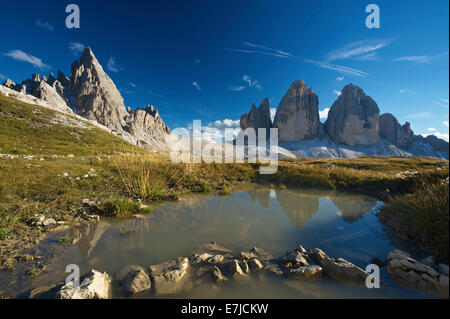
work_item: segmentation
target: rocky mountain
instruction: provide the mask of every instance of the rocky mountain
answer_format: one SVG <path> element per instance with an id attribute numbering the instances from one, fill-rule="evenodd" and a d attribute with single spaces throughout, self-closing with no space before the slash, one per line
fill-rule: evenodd
<path id="1" fill-rule="evenodd" d="M 389 113 L 386 113 L 379 116 L 379 130 L 380 136 L 386 139 L 393 144 L 400 147 L 407 148 L 411 147 L 415 139 L 414 132 L 411 130 L 409 121 L 402 126 L 393 115 Z"/>
<path id="2" fill-rule="evenodd" d="M 31 96 L 45 102 L 45 106 L 49 105 L 54 109 L 67 113 L 75 113 L 84 118 L 96 122 L 110 130 L 114 134 L 136 145 L 155 150 L 166 150 L 165 137 L 171 132 L 153 106 L 141 107 L 134 111 L 128 110 L 125 107 L 123 98 L 113 82 L 103 69 L 90 48 L 86 47 L 83 52 L 79 61 L 74 61 L 71 67 L 70 79 L 58 70 L 56 79 L 52 73 L 48 77 L 33 74 L 31 79 L 27 79 L 19 85 L 7 78 L 3 86 L 18 92 L 20 100 L 32 100 Z"/>
<path id="3" fill-rule="evenodd" d="M 242 115 L 240 119 L 240 125 L 241 129 L 245 131 L 245 129 L 250 128 L 255 128 L 257 134 L 259 128 L 266 128 L 266 138 L 270 137 L 270 133 L 269 129 L 272 127 L 272 123 L 270 115 L 270 106 L 268 98 L 265 98 L 259 106 L 258 108 L 253 104 L 252 104 L 250 112 Z"/>
<path id="4" fill-rule="evenodd" d="M 292 84 L 280 103 L 272 127 L 278 128 L 280 157 L 311 157 L 334 158 L 350 158 L 369 155 L 392 156 L 427 156 L 449 158 L 449 143 L 432 135 L 425 137 L 415 135 L 407 121 L 403 126 L 392 114 L 386 113 L 381 115 L 377 103 L 360 88 L 356 85 L 350 84 L 343 88 L 341 94 L 333 104 L 328 114 L 328 118 L 323 126 L 319 121 L 318 96 L 301 80 L 296 80 Z M 248 127 L 259 128 L 269 128 L 270 111 L 268 101 L 257 108 L 253 104 L 249 114 L 242 114 L 240 123 L 243 130 Z"/>
<path id="5" fill-rule="evenodd" d="M 331 107 L 329 111 L 327 119 L 324 126 L 327 133 L 333 141 L 339 144 L 345 144 L 353 146 L 362 145 L 370 145 L 378 143 L 379 139 L 379 130 L 378 126 L 379 114 L 379 108 L 373 99 L 365 94 L 362 89 L 352 84 L 343 87 L 341 94 Z"/>
<path id="6" fill-rule="evenodd" d="M 315 138 L 321 135 L 321 124 L 319 119 L 318 106 L 319 103 L 317 95 L 313 92 L 312 88 L 308 88 L 303 80 L 295 80 L 292 84 L 280 102 L 274 119 L 273 127 L 278 128 L 279 140 L 282 142 L 295 141 Z"/>

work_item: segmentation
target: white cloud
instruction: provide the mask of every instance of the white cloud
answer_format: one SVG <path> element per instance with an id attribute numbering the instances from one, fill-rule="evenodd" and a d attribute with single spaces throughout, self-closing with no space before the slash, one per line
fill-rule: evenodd
<path id="1" fill-rule="evenodd" d="M 442 139 L 448 142 L 449 142 L 449 134 L 447 133 L 443 133 L 437 132 L 432 135 L 435 135 L 437 137 Z"/>
<path id="2" fill-rule="evenodd" d="M 408 62 L 420 64 L 421 63 L 425 63 L 437 61 L 440 58 L 445 55 L 448 55 L 448 51 L 443 53 L 432 55 L 410 56 L 404 56 L 394 59 L 394 61 L 399 62 Z"/>
<path id="3" fill-rule="evenodd" d="M 108 61 L 107 66 L 108 70 L 112 72 L 117 73 L 124 70 L 123 69 L 121 66 L 117 64 L 116 58 L 111 56 L 109 60 Z"/>
<path id="4" fill-rule="evenodd" d="M 320 119 L 327 119 L 330 108 L 326 108 L 321 111 L 319 111 L 319 115 Z"/>
<path id="5" fill-rule="evenodd" d="M 400 88 L 399 93 L 403 94 L 406 93 L 412 94 L 416 92 L 415 91 L 407 89 L 401 89 Z"/>
<path id="6" fill-rule="evenodd" d="M 435 103 L 441 106 L 448 108 L 449 106 L 449 100 L 445 99 L 439 99 L 435 101 Z"/>
<path id="7" fill-rule="evenodd" d="M 230 90 L 235 91 L 241 91 L 247 88 L 244 86 L 230 86 L 230 88 L 229 86 Z"/>
<path id="8" fill-rule="evenodd" d="M 29 54 L 25 53 L 24 51 L 18 50 L 12 50 L 3 54 L 16 60 L 19 61 L 27 62 L 38 68 L 43 69 L 50 68 L 50 66 L 44 63 L 43 63 L 41 59 Z"/>
<path id="9" fill-rule="evenodd" d="M 132 82 L 129 82 L 128 85 L 134 88 L 136 88 L 136 84 Z"/>
<path id="10" fill-rule="evenodd" d="M 53 33 L 54 29 L 53 26 L 48 22 L 43 22 L 39 20 L 37 20 L 36 25 L 40 27 L 49 31 L 52 31 Z"/>
<path id="11" fill-rule="evenodd" d="M 230 86 L 229 89 L 235 91 L 241 91 L 247 88 L 253 87 L 259 89 L 261 89 L 262 88 L 260 84 L 257 80 L 252 80 L 251 76 L 244 74 L 242 77 L 242 81 L 246 82 L 247 86 L 241 86 L 243 85 L 237 86 Z"/>
<path id="12" fill-rule="evenodd" d="M 339 76 L 341 77 L 337 77 L 336 80 L 341 82 L 342 81 L 344 80 L 344 76 Z"/>
<path id="13" fill-rule="evenodd" d="M 234 49 L 226 48 L 225 50 L 229 51 L 229 52 L 249 54 L 259 54 L 268 56 L 272 56 L 280 58 L 287 59 L 296 60 L 297 58 L 296 56 L 288 52 L 279 49 L 268 47 L 263 45 L 257 44 L 250 42 L 244 42 L 243 45 L 252 49 Z"/>
<path id="14" fill-rule="evenodd" d="M 392 42 L 389 40 L 385 40 L 377 39 L 375 40 L 364 40 L 352 43 L 345 46 L 336 50 L 329 52 L 326 57 L 326 61 L 332 61 L 348 59 L 365 60 L 372 60 L 377 59 L 375 51 L 380 49 L 386 46 Z"/>
<path id="15" fill-rule="evenodd" d="M 427 130 L 431 132 L 436 131 L 438 130 L 434 128 L 428 128 Z"/>
<path id="16" fill-rule="evenodd" d="M 448 129 L 449 125 L 449 122 L 447 121 L 443 121 L 442 124 L 443 125 L 447 127 Z"/>
<path id="17" fill-rule="evenodd" d="M 247 82 L 249 87 L 254 87 L 260 89 L 261 89 L 261 87 L 260 83 L 256 80 L 252 80 L 250 76 L 245 74 L 244 74 L 242 78 L 243 81 Z"/>
<path id="18" fill-rule="evenodd" d="M 192 85 L 199 91 L 201 91 L 201 88 L 199 84 L 195 81 L 191 83 L 193 84 Z"/>
<path id="19" fill-rule="evenodd" d="M 406 116 L 407 118 L 412 119 L 423 119 L 431 117 L 433 115 L 429 112 L 421 112 L 419 113 L 413 113 Z"/>
<path id="20" fill-rule="evenodd" d="M 431 135 L 433 135 L 448 142 L 449 142 L 449 135 L 448 133 L 444 133 L 436 132 L 432 134 Z M 420 134 L 424 137 L 430 136 L 429 135 L 431 134 Z"/>
<path id="21" fill-rule="evenodd" d="M 277 109 L 275 108 L 270 108 L 270 117 L 272 122 L 273 122 L 276 114 Z"/>
<path id="22" fill-rule="evenodd" d="M 360 77 L 365 77 L 369 74 L 365 72 L 354 68 L 328 63 L 330 62 L 312 60 L 308 59 L 304 59 L 304 62 L 314 64 L 322 68 L 327 69 L 338 71 L 338 72 L 353 75 Z"/>
<path id="23" fill-rule="evenodd" d="M 85 45 L 77 42 L 70 42 L 69 44 L 69 48 L 72 52 L 73 54 L 78 56 L 79 55 L 82 53 L 85 47 Z"/>
<path id="24" fill-rule="evenodd" d="M 332 93 L 338 96 L 342 95 L 341 94 L 341 91 L 335 90 L 334 89 Z"/>

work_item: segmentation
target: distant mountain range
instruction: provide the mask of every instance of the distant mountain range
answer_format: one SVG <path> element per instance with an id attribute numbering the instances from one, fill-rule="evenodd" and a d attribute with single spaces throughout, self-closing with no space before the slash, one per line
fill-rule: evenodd
<path id="1" fill-rule="evenodd" d="M 432 135 L 425 137 L 414 135 L 408 122 L 401 126 L 392 114 L 381 114 L 375 101 L 357 86 L 350 84 L 344 87 L 341 94 L 329 110 L 328 118 L 324 124 L 319 121 L 318 98 L 312 88 L 308 88 L 303 80 L 295 80 L 280 102 L 273 123 L 270 117 L 270 107 L 268 98 L 264 99 L 259 107 L 252 105 L 250 112 L 241 116 L 240 125 L 242 129 L 251 128 L 278 128 L 281 157 L 315 157 L 348 158 L 369 155 L 392 156 L 425 156 L 449 158 L 449 143 Z M 0 92 L 26 102 L 38 104 L 69 114 L 75 113 L 84 118 L 98 123 L 106 128 L 112 133 L 131 143 L 140 147 L 157 151 L 167 151 L 166 138 L 171 132 L 160 116 L 156 108 L 151 105 L 140 107 L 133 111 L 125 106 L 122 96 L 113 82 L 105 72 L 90 48 L 85 48 L 80 59 L 72 62 L 70 78 L 58 70 L 56 79 L 53 74 L 41 77 L 37 74 L 19 84 L 7 79 L 0 88 Z"/>
<path id="2" fill-rule="evenodd" d="M 269 101 L 266 97 L 259 106 L 252 105 L 250 112 L 241 116 L 240 125 L 243 130 L 250 127 L 255 128 L 278 128 L 279 145 L 287 151 L 285 155 L 299 157 L 315 157 L 348 158 L 369 155 L 392 156 L 424 156 L 439 157 L 448 159 L 449 153 L 449 143 L 432 135 L 425 137 L 414 134 L 408 122 L 401 126 L 397 120 L 392 114 L 386 113 L 381 115 L 377 104 L 371 97 L 366 95 L 361 88 L 352 84 L 345 85 L 340 95 L 330 108 L 326 122 L 322 124 L 319 119 L 318 97 L 311 88 L 308 88 L 303 80 L 295 80 L 279 103 L 273 123 L 271 119 Z"/>

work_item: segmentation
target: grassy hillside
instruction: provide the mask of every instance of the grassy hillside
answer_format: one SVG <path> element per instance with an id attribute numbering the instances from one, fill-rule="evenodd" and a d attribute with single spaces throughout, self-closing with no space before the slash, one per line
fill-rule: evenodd
<path id="1" fill-rule="evenodd" d="M 139 149 L 109 133 L 99 128 L 94 127 L 87 122 L 80 122 L 77 118 L 55 111 L 40 106 L 24 103 L 11 98 L 0 95 L 0 153 L 5 153 L 15 155 L 42 155 L 46 156 L 71 154 L 80 156 L 108 154 L 111 154 L 125 147 L 132 149 L 136 152 L 140 151 Z"/>
<path id="2" fill-rule="evenodd" d="M 15 154 L 16 158 L 0 157 L 0 267 L 11 267 L 15 257 L 21 249 L 34 245 L 41 234 L 31 223 L 35 214 L 42 214 L 69 225 L 79 222 L 86 208 L 82 204 L 83 198 L 98 202 L 94 212 L 108 216 L 124 216 L 150 212 L 151 208 L 141 209 L 140 201 L 150 206 L 153 201 L 174 200 L 186 193 L 211 192 L 226 195 L 238 185 L 249 182 L 268 184 L 272 187 L 314 187 L 362 193 L 391 202 L 403 200 L 419 191 L 426 192 L 428 186 L 439 184 L 448 177 L 448 161 L 425 158 L 383 158 L 371 157 L 355 159 L 299 159 L 280 162 L 278 172 L 273 175 L 258 175 L 258 164 L 174 164 L 166 157 L 137 148 L 100 129 L 78 124 L 77 120 L 57 112 L 0 96 L 0 154 Z M 421 209 L 419 204 L 413 211 L 406 206 L 397 206 L 386 215 L 399 216 L 408 210 L 409 216 L 423 225 L 426 231 L 416 232 L 428 250 L 442 254 L 442 245 L 436 250 L 435 238 L 447 238 L 446 244 L 448 257 L 448 228 L 441 227 L 442 221 L 448 222 L 448 216 L 438 210 L 438 218 L 421 218 L 431 216 L 430 208 Z M 442 196 L 438 199 L 440 207 L 448 208 L 448 201 L 443 201 Z"/>

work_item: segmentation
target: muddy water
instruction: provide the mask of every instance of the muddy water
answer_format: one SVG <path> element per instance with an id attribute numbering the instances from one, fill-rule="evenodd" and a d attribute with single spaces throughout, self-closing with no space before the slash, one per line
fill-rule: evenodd
<path id="1" fill-rule="evenodd" d="M 25 265 L 19 265 L 13 273 L 6 271 L 0 272 L 0 293 L 12 296 L 25 296 L 30 289 L 51 285 L 66 277 L 65 268 L 68 264 L 79 264 L 82 273 L 94 268 L 115 275 L 124 265 L 135 264 L 147 267 L 180 256 L 190 256 L 196 247 L 201 244 L 213 241 L 236 252 L 246 251 L 255 246 L 265 249 L 275 256 L 279 256 L 301 244 L 306 248 L 319 247 L 332 257 L 342 257 L 365 269 L 374 256 L 384 260 L 388 252 L 396 248 L 404 249 L 417 257 L 423 257 L 420 252 L 390 235 L 379 222 L 375 214 L 381 203 L 368 197 L 318 191 L 282 190 L 261 187 L 237 192 L 227 197 L 213 195 L 188 197 L 180 201 L 157 205 L 154 212 L 142 219 L 104 220 L 81 227 L 62 234 L 54 234 L 28 253 L 42 256 L 46 267 L 41 275 L 33 278 L 22 273 Z M 414 298 L 433 297 L 418 292 L 400 287 L 390 281 L 384 266 L 381 270 L 382 289 L 371 289 L 347 286 L 327 278 L 316 281 L 299 281 L 265 273 L 254 274 L 249 282 L 243 283 L 230 282 L 219 288 L 209 283 L 191 287 L 188 291 L 171 297 L 188 298 Z M 76 244 L 62 244 L 57 241 L 63 236 L 69 236 Z M 134 297 L 143 298 L 153 298 L 152 293 L 143 293 Z M 114 297 L 119 298 L 127 297 L 115 290 Z"/>

